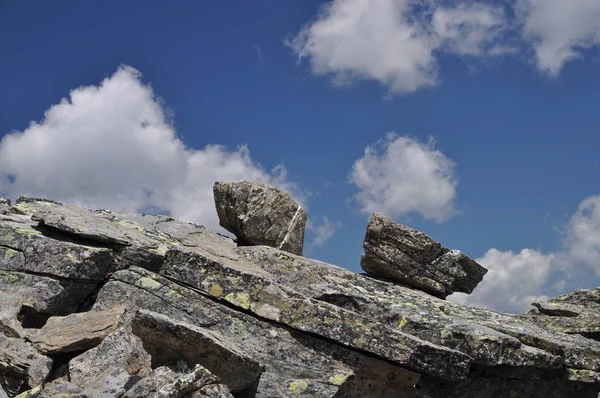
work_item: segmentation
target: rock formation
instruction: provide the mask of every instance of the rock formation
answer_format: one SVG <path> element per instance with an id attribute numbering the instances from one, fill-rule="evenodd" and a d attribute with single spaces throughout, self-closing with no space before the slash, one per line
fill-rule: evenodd
<path id="1" fill-rule="evenodd" d="M 454 398 L 523 398 L 596 397 L 600 391 L 600 352 L 597 290 L 581 291 L 536 305 L 540 309 L 527 315 L 510 315 L 484 309 L 467 307 L 444 300 L 441 293 L 408 281 L 405 273 L 401 284 L 374 278 L 272 247 L 242 245 L 209 229 L 163 216 L 116 214 L 106 210 L 93 211 L 49 201 L 21 198 L 13 205 L 0 203 L 0 397 L 218 397 Z M 445 289 L 472 289 L 477 282 L 470 272 L 483 272 L 462 257 L 441 267 L 436 260 L 450 252 L 429 240 L 431 256 L 410 256 L 411 261 L 421 257 L 418 274 L 443 284 Z M 368 243 L 371 253 L 377 253 L 377 238 Z M 391 253 L 391 241 L 379 240 L 389 247 L 381 252 Z"/>
<path id="2" fill-rule="evenodd" d="M 364 243 L 365 254 L 361 260 L 361 267 L 370 275 L 413 286 L 443 299 L 454 292 L 471 293 L 484 276 L 487 270 L 464 254 L 456 250 L 449 250 L 423 233 L 406 226 L 397 223 L 378 213 L 374 213 L 369 223 Z"/>
<path id="3" fill-rule="evenodd" d="M 274 247 L 293 254 L 302 255 L 304 236 L 307 219 L 306 211 L 286 192 L 268 185 L 245 181 L 239 182 L 215 182 L 213 189 L 215 203 L 221 226 L 235 235 L 239 243 L 247 245 L 264 245 Z"/>

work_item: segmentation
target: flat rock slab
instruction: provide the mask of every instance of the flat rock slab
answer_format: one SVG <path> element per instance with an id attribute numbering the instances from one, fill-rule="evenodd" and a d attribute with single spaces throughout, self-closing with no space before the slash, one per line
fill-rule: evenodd
<path id="1" fill-rule="evenodd" d="M 428 373 L 444 379 L 462 379 L 468 370 L 470 358 L 466 355 L 454 350 L 432 344 L 415 337 L 387 327 L 358 314 L 321 301 L 311 299 L 271 280 L 238 267 L 214 261 L 196 253 L 172 250 L 168 252 L 161 273 L 196 288 L 213 297 L 227 302 L 243 310 L 249 311 L 256 315 L 307 333 L 312 333 L 346 346 L 366 352 L 418 372 Z"/>
<path id="2" fill-rule="evenodd" d="M 278 248 L 291 253 L 301 255 L 303 250 L 304 236 L 307 218 L 306 211 L 286 192 L 277 188 L 263 184 L 243 181 L 241 182 L 215 182 L 213 189 L 215 203 L 221 226 L 234 234 L 240 243 L 247 245 L 264 245 Z"/>
<path id="3" fill-rule="evenodd" d="M 483 267 L 465 255 L 455 250 L 449 250 L 423 233 L 394 221 L 378 213 L 374 213 L 368 225 L 364 245 L 365 253 L 361 259 L 361 267 L 370 275 L 412 286 L 438 297 L 443 298 L 455 292 L 471 293 L 488 271 Z"/>
<path id="4" fill-rule="evenodd" d="M 43 327 L 31 337 L 31 341 L 36 349 L 43 354 L 52 354 L 63 353 L 86 350 L 96 346 L 107 336 L 121 325 L 125 312 L 125 307 L 115 307 L 111 309 L 102 311 L 92 311 L 81 313 L 77 313 L 61 317 L 51 317 Z"/>
<path id="5" fill-rule="evenodd" d="M 54 240 L 43 235 L 38 231 L 26 225 L 0 221 L 0 269 L 6 270 L 32 272 L 45 275 L 50 275 L 75 280 L 102 281 L 112 259 L 112 252 L 106 249 L 92 247 Z"/>
<path id="6" fill-rule="evenodd" d="M 184 322 L 173 320 L 166 316 L 147 310 L 139 310 L 134 317 L 132 325 L 135 334 L 141 337 L 144 347 L 151 355 L 154 366 L 167 364 L 179 360 L 183 360 L 191 366 L 201 364 L 217 376 L 234 392 L 241 391 L 256 382 L 263 370 L 261 365 L 243 353 L 233 341 L 226 341 L 222 336 L 203 328 Z"/>

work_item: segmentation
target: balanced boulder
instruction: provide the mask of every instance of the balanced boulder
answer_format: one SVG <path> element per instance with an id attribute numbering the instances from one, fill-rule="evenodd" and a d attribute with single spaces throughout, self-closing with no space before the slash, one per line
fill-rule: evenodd
<path id="1" fill-rule="evenodd" d="M 307 219 L 306 211 L 287 192 L 271 186 L 259 183 L 243 181 L 239 182 L 216 182 L 213 188 L 215 204 L 221 226 L 236 235 L 239 244 L 245 245 L 264 245 L 277 248 L 293 254 L 302 255 L 304 236 Z"/>
<path id="2" fill-rule="evenodd" d="M 471 293 L 488 271 L 464 254 L 456 250 L 450 250 L 423 233 L 404 225 L 399 224 L 378 213 L 374 213 L 368 225 L 364 245 L 365 253 L 361 259 L 361 266 L 369 275 L 404 284 L 417 288 L 438 297 L 443 298 L 455 292 Z"/>

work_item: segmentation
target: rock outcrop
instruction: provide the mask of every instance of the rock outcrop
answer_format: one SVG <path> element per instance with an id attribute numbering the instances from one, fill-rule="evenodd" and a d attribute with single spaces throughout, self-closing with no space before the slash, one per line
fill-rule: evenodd
<path id="1" fill-rule="evenodd" d="M 571 397 L 596 398 L 600 390 L 600 345 L 597 332 L 598 291 L 581 291 L 536 305 L 540 309 L 527 315 L 513 315 L 464 306 L 444 300 L 442 291 L 402 281 L 377 279 L 265 245 L 239 246 L 235 241 L 198 225 L 181 222 L 165 216 L 116 214 L 108 211 L 91 211 L 50 201 L 22 198 L 13 206 L 5 203 L 0 216 L 0 396 L 16 397 L 233 397 L 438 398 Z M 452 290 L 473 289 L 479 268 L 461 257 L 448 256 L 449 250 L 420 236 L 413 244 L 427 242 L 429 249 L 409 252 L 411 260 L 426 277 Z M 380 240 L 386 254 L 399 248 L 393 241 Z M 442 267 L 437 259 L 452 257 L 456 262 Z M 379 250 L 377 240 L 370 241 L 370 251 Z"/>
<path id="2" fill-rule="evenodd" d="M 307 220 L 306 211 L 286 192 L 277 188 L 264 184 L 245 181 L 239 182 L 216 182 L 213 188 L 214 198 L 217 212 L 221 226 L 235 235 L 239 243 L 245 245 L 264 245 L 274 247 L 293 254 L 302 255 L 305 229 Z"/>
<path id="3" fill-rule="evenodd" d="M 487 270 L 464 254 L 456 250 L 449 250 L 423 233 L 406 226 L 397 223 L 378 213 L 374 213 L 368 225 L 364 245 L 365 253 L 361 260 L 361 266 L 369 275 L 412 286 L 430 293 L 440 298 L 444 298 L 455 292 L 471 293 L 484 276 Z"/>

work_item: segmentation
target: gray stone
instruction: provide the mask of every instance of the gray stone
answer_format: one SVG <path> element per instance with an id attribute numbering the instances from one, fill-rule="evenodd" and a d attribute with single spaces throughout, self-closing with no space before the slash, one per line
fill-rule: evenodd
<path id="1" fill-rule="evenodd" d="M 243 353 L 241 349 L 232 342 L 222 343 L 225 339 L 214 331 L 210 331 L 184 322 L 175 321 L 163 315 L 147 310 L 139 310 L 133 321 L 133 332 L 142 338 L 145 348 L 151 355 L 154 366 L 165 365 L 181 359 L 191 366 L 201 364 L 221 379 L 234 392 L 241 391 L 257 381 L 263 369 L 261 365 Z"/>
<path id="2" fill-rule="evenodd" d="M 113 331 L 120 327 L 122 323 L 125 310 L 123 307 L 115 307 L 111 309 L 102 311 L 93 311 L 73 314 L 63 317 L 53 317 L 49 318 L 46 324 L 30 338 L 33 344 L 38 351 L 45 354 L 52 354 L 63 353 L 86 350 L 96 346 L 107 336 Z"/>
<path id="3" fill-rule="evenodd" d="M 308 298 L 288 288 L 260 275 L 239 267 L 234 261 L 230 264 L 209 259 L 197 253 L 178 251 L 168 251 L 161 273 L 166 276 L 192 286 L 213 297 L 272 321 L 280 323 L 301 331 L 318 335 L 355 349 L 364 351 L 418 372 L 430 373 L 442 378 L 457 379 L 465 377 L 468 367 L 468 357 L 460 352 L 435 345 L 397 330 L 392 329 L 358 314 L 321 301 Z M 439 364 L 432 368 L 433 363 Z"/>
<path id="4" fill-rule="evenodd" d="M 69 378 L 71 382 L 83 389 L 89 384 L 93 382 L 98 373 L 98 369 L 106 369 L 110 368 L 123 370 L 131 377 L 135 376 L 144 377 L 151 371 L 151 356 L 144 349 L 140 338 L 131 333 L 129 326 L 122 327 L 110 334 L 97 346 L 72 359 L 69 363 Z M 125 378 L 127 382 L 131 378 Z"/>
<path id="5" fill-rule="evenodd" d="M 239 182 L 215 182 L 213 189 L 215 203 L 221 226 L 234 234 L 240 243 L 246 245 L 265 245 L 278 248 L 288 252 L 300 255 L 302 254 L 307 215 L 305 210 L 286 192 L 272 186 L 252 182 L 243 181 Z"/>
<path id="6" fill-rule="evenodd" d="M 0 387 L 10 396 L 14 396 L 25 387 L 29 387 L 41 385 L 46 379 L 51 370 L 52 360 L 49 358 L 36 352 L 31 345 L 23 340 L 10 338 L 0 335 Z"/>
<path id="7" fill-rule="evenodd" d="M 396 223 L 390 219 L 378 213 L 374 213 L 368 225 L 364 245 L 365 253 L 361 259 L 361 267 L 370 275 L 415 287 L 438 297 L 443 298 L 455 292 L 471 293 L 484 276 L 487 270 L 465 255 L 455 250 L 449 250 L 423 233 L 406 226 Z"/>
<path id="8" fill-rule="evenodd" d="M 246 354 L 265 367 L 255 391 L 256 397 L 272 397 L 281 396 L 283 391 L 288 391 L 293 387 L 305 396 L 325 398 L 344 393 L 339 397 L 361 398 L 372 392 L 374 397 L 401 396 L 418 381 L 419 375 L 406 369 L 346 348 L 280 325 L 265 321 L 218 303 L 188 288 L 136 267 L 115 273 L 100 292 L 95 305 L 97 309 L 109 308 L 122 297 L 129 297 L 124 304 L 134 308 L 145 308 L 219 333 L 227 341 L 233 341 Z"/>
<path id="9" fill-rule="evenodd" d="M 158 367 L 147 376 L 134 385 L 122 398 L 135 398 L 139 397 L 154 398 L 161 398 L 194 397 L 199 398 L 203 397 L 226 398 L 233 398 L 226 385 L 219 383 L 219 378 L 200 365 L 196 365 L 192 371 L 184 361 L 179 361 L 171 365 Z"/>

